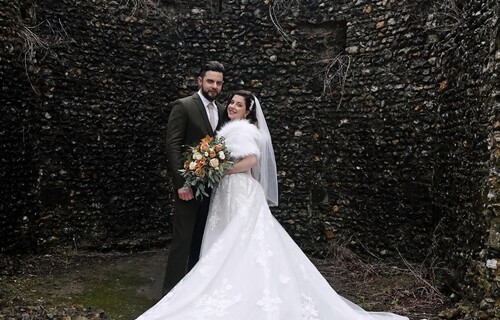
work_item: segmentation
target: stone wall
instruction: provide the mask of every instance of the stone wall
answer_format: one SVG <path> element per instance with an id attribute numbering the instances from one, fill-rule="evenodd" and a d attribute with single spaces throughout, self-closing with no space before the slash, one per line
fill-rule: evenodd
<path id="1" fill-rule="evenodd" d="M 324 99 L 322 105 L 318 105 L 317 118 L 321 119 L 322 125 L 313 129 L 318 135 L 316 153 L 321 162 L 321 175 L 317 183 L 324 197 L 318 208 L 330 224 L 335 239 L 335 233 L 347 234 L 359 248 L 367 248 L 374 255 L 397 255 L 397 251 L 418 258 L 423 258 L 430 245 L 430 236 L 434 223 L 432 199 L 432 169 L 434 161 L 433 150 L 436 144 L 435 111 L 430 105 L 436 92 L 436 72 L 423 51 L 426 41 L 426 33 L 421 22 L 425 21 L 427 13 L 416 9 L 416 4 L 391 1 L 344 1 L 336 6 L 331 5 L 323 10 L 321 15 L 313 15 L 306 23 L 320 24 L 333 18 L 346 24 L 346 41 L 344 51 L 339 57 L 333 52 L 316 56 L 317 60 L 326 59 L 321 68 L 326 68 L 334 61 L 330 75 L 350 62 L 345 85 L 334 76 L 334 86 L 328 88 L 329 99 Z M 315 41 L 322 40 L 322 34 L 318 34 Z M 313 7 L 309 12 L 318 12 Z M 310 38 L 305 34 L 304 41 Z"/>
<path id="2" fill-rule="evenodd" d="M 364 254 L 398 257 L 427 262 L 442 277 L 445 287 L 466 292 L 466 297 L 483 297 L 485 307 L 498 297 L 498 285 L 492 265 L 498 258 L 497 168 L 496 121 L 498 54 L 498 6 L 494 0 L 470 1 L 465 6 L 453 1 L 358 0 L 304 1 L 297 7 L 256 0 L 198 1 L 163 1 L 158 7 L 140 2 L 71 0 L 38 2 L 24 0 L 20 4 L 2 3 L 0 22 L 2 28 L 1 77 L 8 80 L 2 86 L 1 104 L 7 106 L 0 133 L 0 155 L 3 183 L 0 188 L 2 242 L 0 248 L 4 253 L 27 249 L 46 251 L 56 248 L 123 249 L 164 246 L 170 235 L 171 189 L 164 148 L 164 138 L 171 101 L 196 91 L 196 74 L 201 62 L 216 58 L 228 67 L 222 102 L 236 88 L 252 89 L 261 99 L 274 140 L 278 166 L 281 204 L 272 212 L 306 251 L 327 254 L 330 242 L 346 244 Z M 39 37 L 31 56 L 25 30 Z M 284 31 L 280 35 L 271 14 Z"/>
<path id="3" fill-rule="evenodd" d="M 22 41 L 20 37 L 22 31 L 20 22 L 21 12 L 21 6 L 17 3 L 2 3 L 0 23 L 0 37 L 2 45 L 0 47 L 0 77 L 2 81 L 0 98 L 2 110 L 0 133 L 0 228 L 2 236 L 0 240 L 0 251 L 18 250 L 32 245 L 30 234 L 32 226 L 28 218 L 37 210 L 35 189 L 37 178 L 37 169 L 36 164 L 33 160 L 35 139 L 33 121 L 35 105 L 39 97 L 32 93 L 22 60 L 24 55 L 30 53 L 22 50 Z M 18 94 L 12 94 L 15 89 Z"/>
<path id="4" fill-rule="evenodd" d="M 496 147 L 492 138 L 492 132 L 496 122 L 495 101 L 498 67 L 497 40 L 499 8 L 496 1 L 464 3 L 457 11 L 439 11 L 429 18 L 426 25 L 430 27 L 428 50 L 432 54 L 439 69 L 439 93 L 433 103 L 438 112 L 437 125 L 438 140 L 435 149 L 435 161 L 433 176 L 433 200 L 437 221 L 430 255 L 438 258 L 433 266 L 450 291 L 473 301 L 489 312 L 472 313 L 471 319 L 498 318 L 499 281 L 495 279 L 498 269 L 490 265 L 499 258 L 499 241 L 490 235 L 498 234 L 500 230 L 494 222 L 498 214 L 491 211 L 495 201 L 491 190 L 498 166 L 491 153 L 496 154 Z M 453 16 L 452 25 L 445 26 L 447 21 L 440 19 L 440 15 L 448 14 Z M 441 6 L 441 10 L 448 8 Z"/>
<path id="5" fill-rule="evenodd" d="M 31 29 L 38 36 L 33 57 L 24 57 L 22 44 L 29 41 L 20 32 L 8 66 L 17 70 L 12 79 L 7 73 L 3 78 L 12 80 L 2 98 L 10 103 L 25 100 L 24 105 L 31 104 L 29 112 L 13 107 L 13 122 L 26 124 L 28 132 L 25 161 L 18 154 L 13 158 L 22 163 L 4 170 L 13 176 L 11 181 L 22 182 L 23 191 L 34 196 L 34 201 L 22 196 L 11 206 L 17 210 L 23 209 L 23 214 L 6 213 L 23 222 L 29 243 L 37 243 L 32 248 L 44 249 L 57 246 L 105 248 L 128 247 L 151 242 L 164 243 L 168 233 L 169 183 L 165 172 L 164 131 L 168 114 L 165 106 L 178 95 L 176 91 L 167 92 L 175 79 L 175 70 L 164 71 L 168 65 L 175 65 L 175 42 L 172 36 L 158 32 L 158 25 L 168 28 L 164 21 L 157 19 L 152 22 L 130 16 L 131 8 L 81 1 L 67 2 L 46 2 L 41 6 L 35 2 L 28 2 L 14 14 L 16 25 L 10 25 L 8 31 L 24 30 L 22 26 L 38 26 Z M 11 148 L 12 153 L 21 151 L 21 132 L 19 128 L 16 133 L 17 144 L 4 144 L 1 148 Z M 10 244 L 15 238 L 3 238 Z"/>

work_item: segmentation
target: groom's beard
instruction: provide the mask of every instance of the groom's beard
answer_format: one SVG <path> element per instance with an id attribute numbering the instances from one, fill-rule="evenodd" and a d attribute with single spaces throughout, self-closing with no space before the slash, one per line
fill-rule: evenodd
<path id="1" fill-rule="evenodd" d="M 202 88 L 201 87 L 201 92 L 204 97 L 209 101 L 211 102 L 215 101 L 217 97 L 218 97 L 220 93 L 218 93 L 214 90 L 206 91 Z M 211 96 L 210 93 L 213 95 L 215 96 Z"/>

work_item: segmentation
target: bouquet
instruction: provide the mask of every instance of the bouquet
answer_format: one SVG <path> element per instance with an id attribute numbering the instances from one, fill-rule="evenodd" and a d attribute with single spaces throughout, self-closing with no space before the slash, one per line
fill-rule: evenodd
<path id="1" fill-rule="evenodd" d="M 229 152 L 225 145 L 224 138 L 215 138 L 208 136 L 202 139 L 198 145 L 189 148 L 186 154 L 185 160 L 183 165 L 183 169 L 179 170 L 185 181 L 184 187 L 194 187 L 196 190 L 195 197 L 201 199 L 205 196 L 208 196 L 207 189 L 213 189 L 220 181 L 224 175 L 224 171 L 231 167 L 232 162 L 228 160 L 229 156 Z"/>

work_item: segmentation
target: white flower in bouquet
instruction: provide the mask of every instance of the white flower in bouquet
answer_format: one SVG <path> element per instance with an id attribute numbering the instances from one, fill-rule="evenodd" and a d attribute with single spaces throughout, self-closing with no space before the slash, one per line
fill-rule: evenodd
<path id="1" fill-rule="evenodd" d="M 210 161 L 210 166 L 214 168 L 218 168 L 219 166 L 219 160 L 216 158 L 212 158 Z"/>
<path id="2" fill-rule="evenodd" d="M 197 165 L 197 162 L 194 161 L 190 163 L 189 166 L 189 170 L 195 170 Z"/>

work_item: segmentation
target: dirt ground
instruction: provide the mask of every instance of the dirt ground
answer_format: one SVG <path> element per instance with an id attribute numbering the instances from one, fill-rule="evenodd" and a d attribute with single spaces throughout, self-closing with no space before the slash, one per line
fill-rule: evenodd
<path id="1" fill-rule="evenodd" d="M 128 253 L 100 253 L 74 252 L 62 254 L 17 257 L 19 271 L 16 275 L 0 276 L 0 320 L 15 319 L 62 319 L 66 320 L 105 319 L 133 319 L 159 300 L 167 254 L 167 250 L 155 250 L 146 252 Z M 376 311 L 389 311 L 408 316 L 411 320 L 430 319 L 439 319 L 438 313 L 449 305 L 448 299 L 438 292 L 425 277 L 425 272 L 420 266 L 404 263 L 403 267 L 380 263 L 366 263 L 350 252 L 346 251 L 327 259 L 311 259 L 338 293 L 366 309 Z"/>

